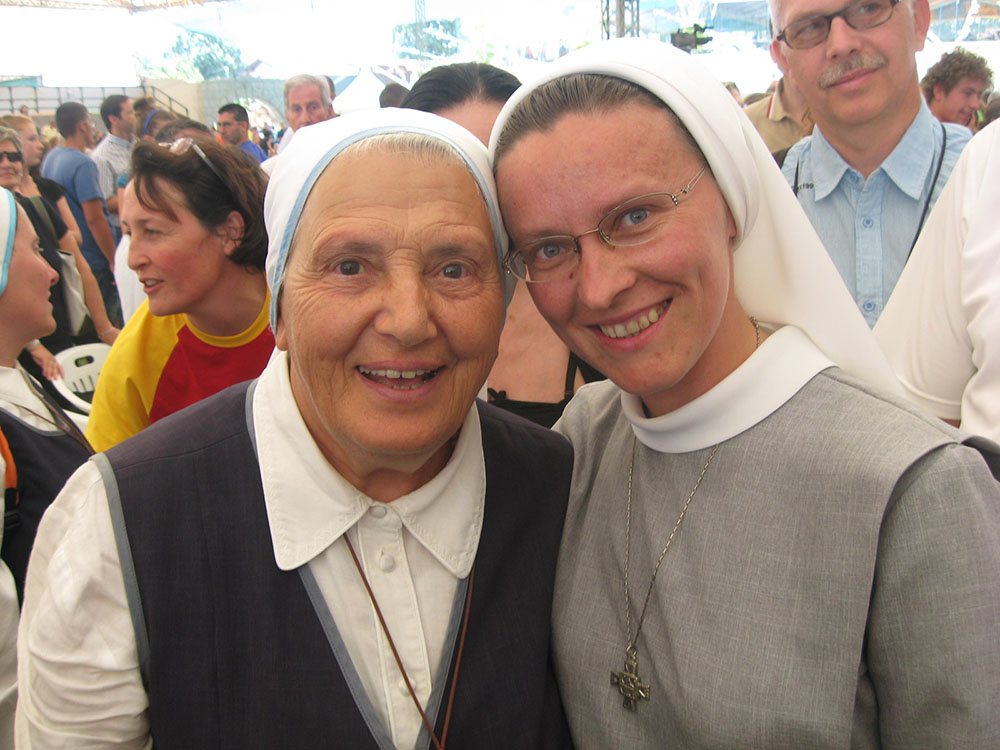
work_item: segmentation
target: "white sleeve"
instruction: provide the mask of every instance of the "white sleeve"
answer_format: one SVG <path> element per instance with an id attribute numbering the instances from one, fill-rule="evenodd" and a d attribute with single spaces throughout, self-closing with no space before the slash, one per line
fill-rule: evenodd
<path id="1" fill-rule="evenodd" d="M 1000 127 L 991 126 L 975 137 L 963 153 L 926 224 L 874 332 L 912 401 L 941 419 L 961 419 L 964 430 L 1000 439 L 1000 400 L 996 385 L 1000 380 L 1000 352 L 996 351 L 997 327 L 1000 323 L 1000 254 L 1000 221 L 997 216 L 1000 194 Z"/>
<path id="2" fill-rule="evenodd" d="M 141 682 L 136 647 L 104 486 L 96 465 L 89 461 L 74 473 L 42 519 L 30 560 L 20 626 L 18 649 L 18 680 L 20 693 L 16 719 L 17 748 L 51 748 L 145 750 L 152 747 L 147 716 L 148 701 Z"/>

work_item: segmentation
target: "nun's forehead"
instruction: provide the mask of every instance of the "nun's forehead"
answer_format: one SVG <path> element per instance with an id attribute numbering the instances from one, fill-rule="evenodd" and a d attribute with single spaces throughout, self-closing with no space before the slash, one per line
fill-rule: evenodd
<path id="1" fill-rule="evenodd" d="M 304 218 L 311 214 L 325 197 L 322 190 L 316 190 L 339 171 L 346 169 L 357 175 L 365 169 L 365 162 L 375 157 L 397 156 L 401 162 L 410 160 L 411 164 L 401 165 L 402 169 L 413 169 L 412 160 L 419 160 L 422 168 L 435 169 L 445 165 L 461 167 L 470 177 L 475 186 L 477 199 L 487 203 L 488 199 L 484 193 L 475 173 L 460 153 L 447 143 L 426 134 L 402 132 L 379 134 L 353 143 L 335 155 L 313 184 L 300 212 L 296 218 L 295 230 L 289 247 L 288 260 L 292 258 Z"/>

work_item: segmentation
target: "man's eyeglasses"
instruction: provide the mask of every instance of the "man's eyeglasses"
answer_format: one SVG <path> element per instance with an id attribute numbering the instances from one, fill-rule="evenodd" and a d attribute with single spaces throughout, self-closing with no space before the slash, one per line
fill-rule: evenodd
<path id="1" fill-rule="evenodd" d="M 23 162 L 23 153 L 16 151 L 0 151 L 0 163 L 5 159 L 12 164 Z"/>
<path id="2" fill-rule="evenodd" d="M 221 171 L 214 165 L 201 148 L 192 138 L 186 137 L 178 139 L 172 143 L 162 143 L 158 145 L 168 149 L 172 154 L 179 155 L 186 153 L 189 150 L 193 151 L 201 160 L 216 176 L 228 190 L 232 191 L 228 181 L 223 175 Z"/>
<path id="3" fill-rule="evenodd" d="M 817 15 L 795 21 L 787 25 L 776 37 L 793 49 L 801 50 L 815 47 L 827 39 L 834 19 L 840 17 L 852 28 L 856 30 L 870 29 L 885 23 L 892 16 L 894 7 L 900 0 L 859 0 L 834 13 L 823 15 Z"/>
<path id="4" fill-rule="evenodd" d="M 703 166 L 678 194 L 663 192 L 645 194 L 627 201 L 614 208 L 592 229 L 575 236 L 565 235 L 546 236 L 512 247 L 504 260 L 504 267 L 519 279 L 534 283 L 552 281 L 566 276 L 578 265 L 581 252 L 579 241 L 584 236 L 595 233 L 608 245 L 615 248 L 641 245 L 657 237 L 668 225 L 682 198 L 690 192 L 708 168 Z"/>

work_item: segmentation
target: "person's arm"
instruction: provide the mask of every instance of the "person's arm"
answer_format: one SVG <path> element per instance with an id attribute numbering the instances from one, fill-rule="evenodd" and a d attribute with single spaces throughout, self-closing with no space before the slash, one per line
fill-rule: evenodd
<path id="1" fill-rule="evenodd" d="M 73 475 L 47 511 L 38 530 L 30 562 L 18 636 L 19 696 L 16 720 L 18 748 L 77 748 L 81 750 L 145 750 L 152 746 L 147 715 L 148 703 L 139 672 L 137 650 L 104 486 L 96 465 L 88 461 Z"/>
<path id="2" fill-rule="evenodd" d="M 63 196 L 55 203 L 60 215 L 66 225 L 70 234 L 74 237 L 78 245 L 82 243 L 82 233 L 80 229 L 65 197 Z"/>
<path id="3" fill-rule="evenodd" d="M 1000 739 L 1000 711 L 996 710 L 1000 687 L 1000 575 L 1000 488 L 976 450 L 950 443 L 922 457 L 902 475 L 892 495 L 880 532 L 866 635 L 867 663 L 878 707 L 881 745 L 885 750 L 919 747 L 997 747 Z"/>
<path id="4" fill-rule="evenodd" d="M 61 251 L 74 255 L 84 290 L 85 302 L 99 338 L 106 344 L 112 344 L 120 331 L 109 320 L 97 282 L 89 265 L 71 234 L 67 232 L 59 241 Z"/>
<path id="5" fill-rule="evenodd" d="M 46 347 L 37 340 L 26 347 L 33 360 L 40 368 L 44 377 L 50 381 L 56 378 L 60 378 L 65 375 L 61 366 L 54 356 Z"/>
<path id="6" fill-rule="evenodd" d="M 93 199 L 81 203 L 87 224 L 99 248 L 113 266 L 114 262 L 115 246 L 110 226 L 105 216 L 102 204 L 100 199 Z"/>

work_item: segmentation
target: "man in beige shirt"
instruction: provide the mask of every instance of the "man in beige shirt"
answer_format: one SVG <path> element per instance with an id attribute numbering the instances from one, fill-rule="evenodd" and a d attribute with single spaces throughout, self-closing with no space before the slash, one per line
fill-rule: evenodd
<path id="1" fill-rule="evenodd" d="M 772 153 L 785 151 L 804 136 L 811 133 L 813 123 L 808 114 L 808 108 L 802 95 L 787 77 L 782 77 L 771 94 L 747 106 L 744 111 Z"/>

